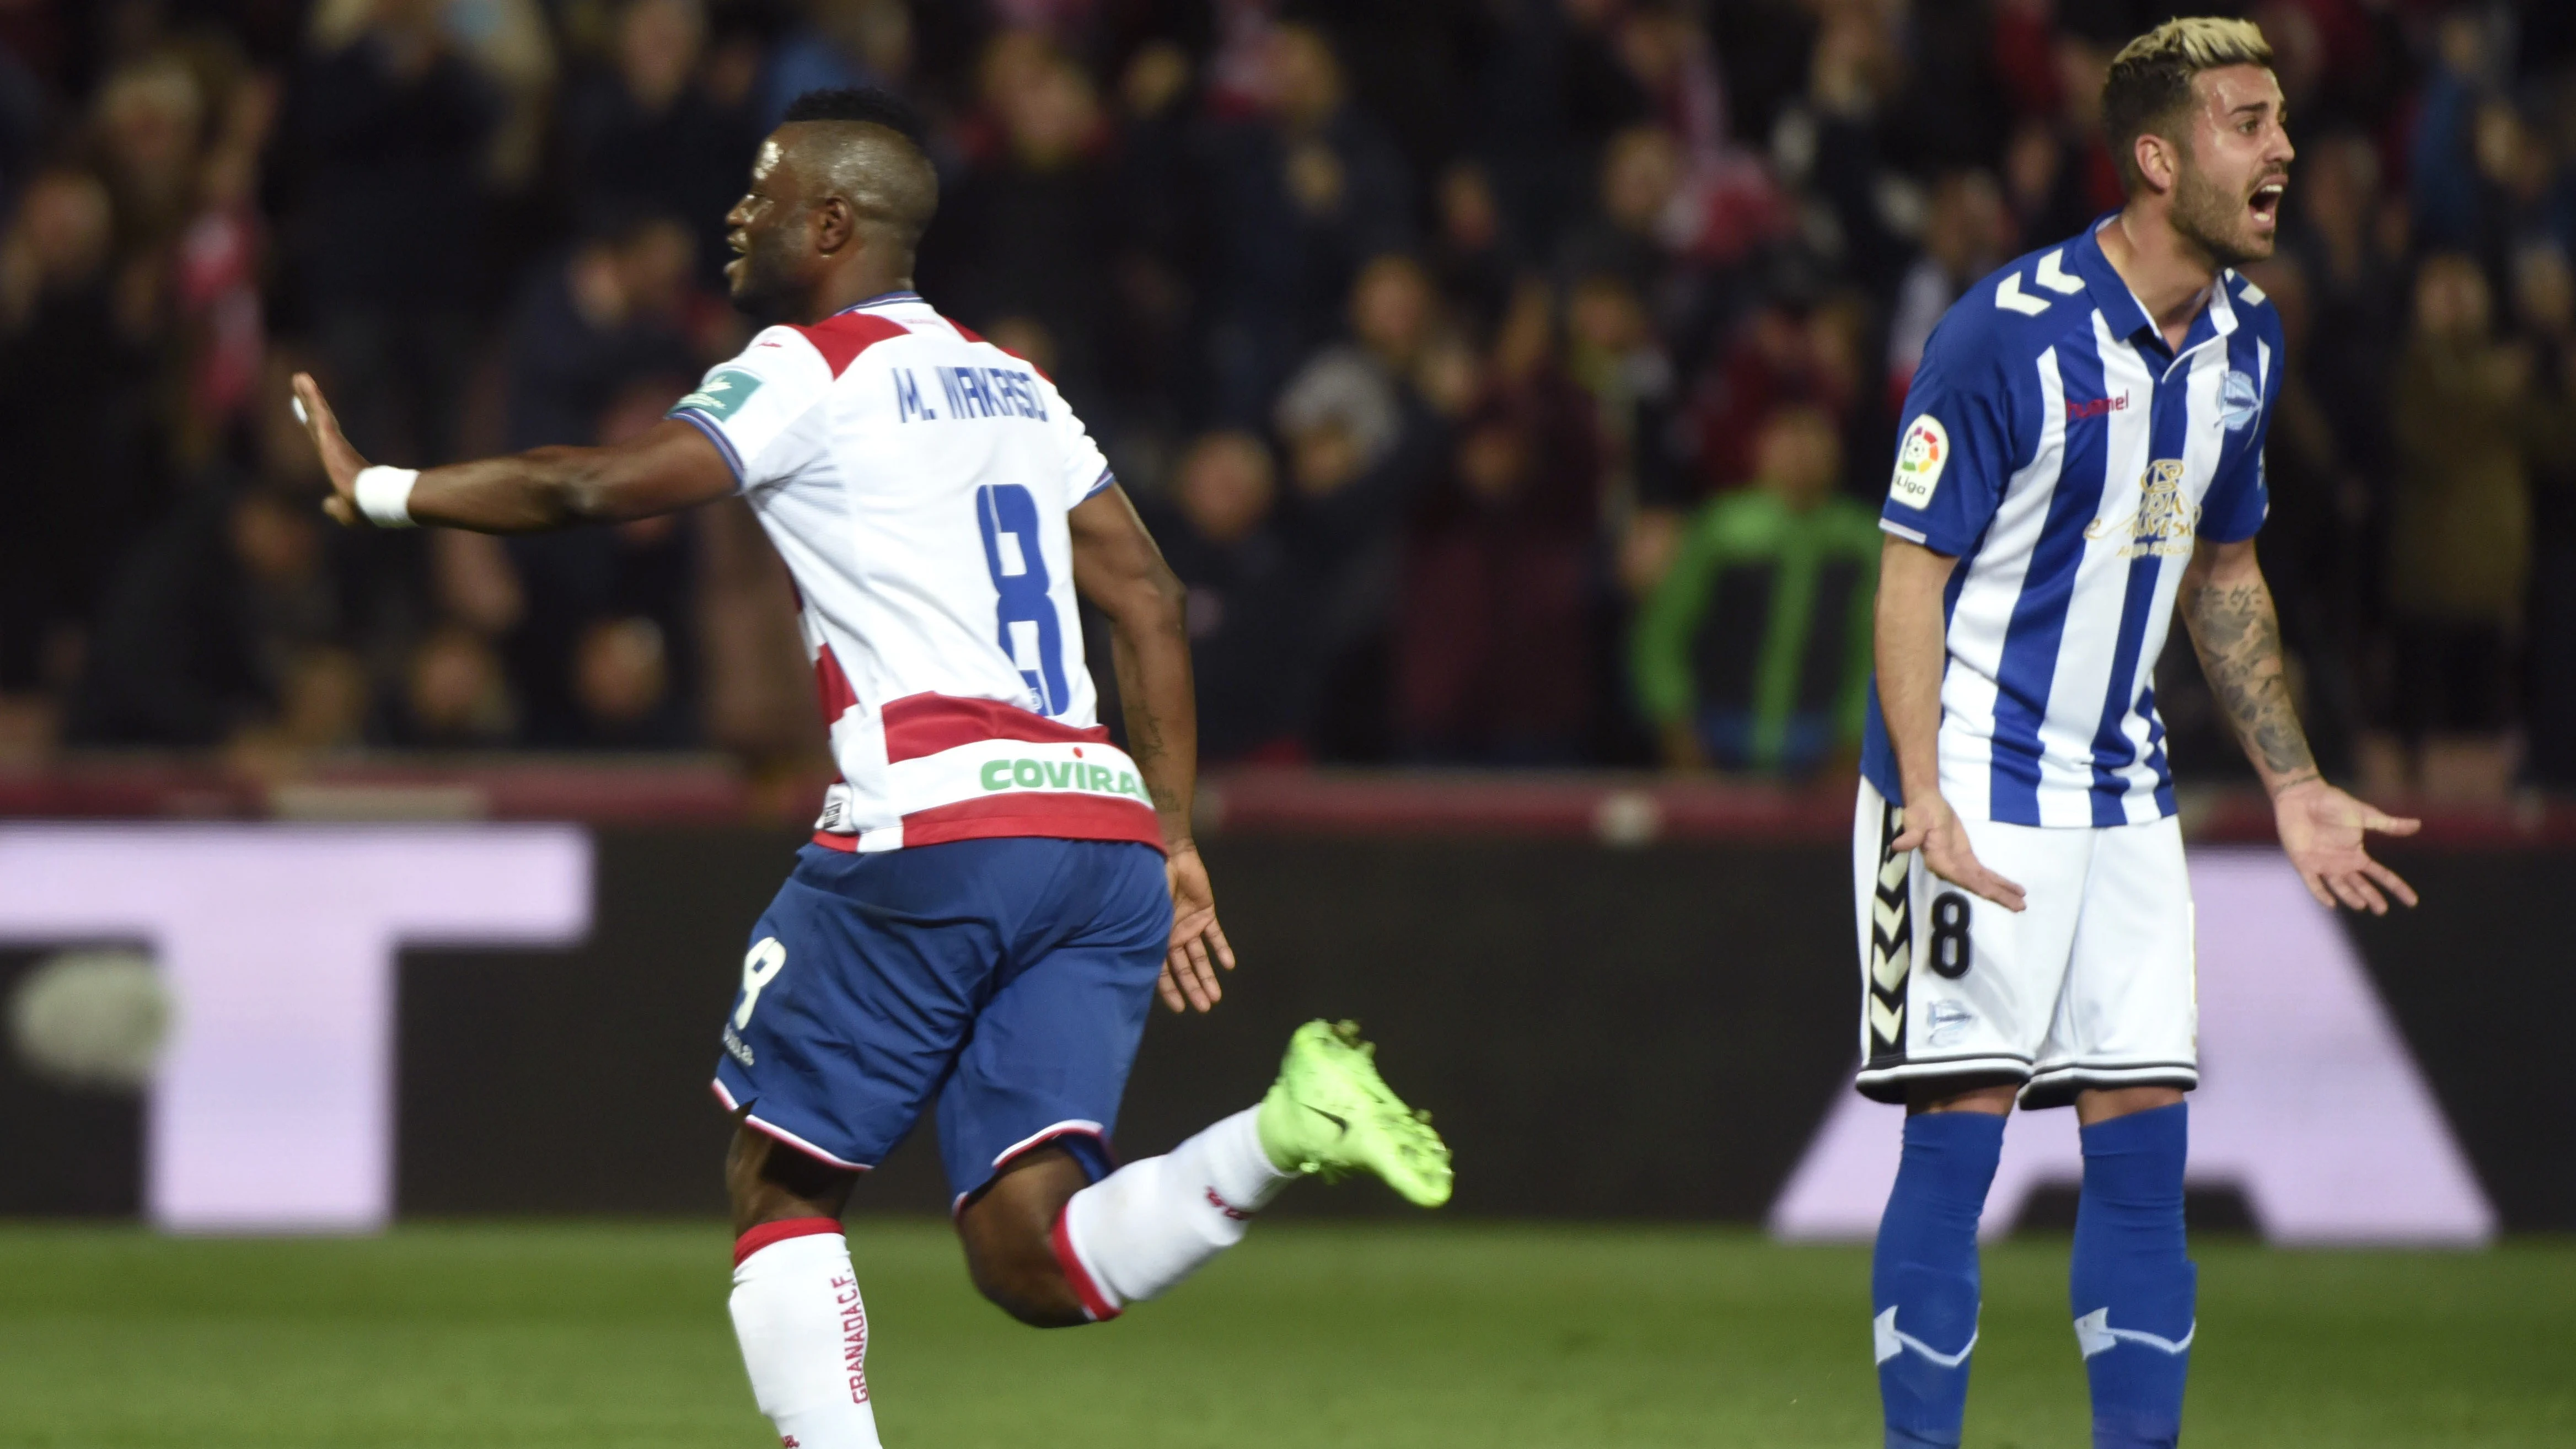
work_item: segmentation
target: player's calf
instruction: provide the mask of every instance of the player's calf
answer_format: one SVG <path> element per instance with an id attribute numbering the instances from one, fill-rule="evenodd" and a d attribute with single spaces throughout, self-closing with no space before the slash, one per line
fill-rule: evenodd
<path id="1" fill-rule="evenodd" d="M 1973 1349 L 1977 1338 L 1982 1295 L 1975 1229 L 2000 1156 L 2004 1119 L 1988 1098 L 1970 1091 L 1951 1095 L 1952 1110 L 1916 1110 L 1905 1122 L 1899 1170 L 1878 1233 L 1872 1267 L 1873 1341 L 1889 1449 L 1952 1449 L 1959 1444 Z"/>
<path id="2" fill-rule="evenodd" d="M 2131 1105 L 2153 1100 L 2156 1092 L 2175 1099 L 2161 1105 L 2111 1114 L 2111 1101 L 2086 1101 L 2087 1120 L 2081 1128 L 2084 1171 L 2070 1275 L 2070 1295 L 2075 1331 L 2091 1388 L 2095 1449 L 2170 1449 L 2177 1441 L 2192 1342 L 2196 1334 L 2196 1269 L 2187 1255 L 2183 1192 L 2188 1146 L 2188 1109 L 2170 1089 L 2137 1089 Z"/>
<path id="3" fill-rule="evenodd" d="M 727 1180 L 737 1234 L 729 1308 L 757 1402 L 786 1442 L 808 1449 L 876 1449 L 878 1442 L 865 1367 L 870 1325 L 839 1220 L 855 1176 L 780 1145 L 738 1120 L 737 1136 L 727 1155 Z"/>
<path id="4" fill-rule="evenodd" d="M 997 1177 L 959 1211 L 956 1221 L 971 1280 L 980 1293 L 1022 1323 L 1043 1328 L 1077 1326 L 1094 1320 L 1070 1281 L 1056 1248 L 1054 1228 L 1070 1199 L 1090 1184 L 1088 1174 L 1070 1153 L 1058 1147 L 1043 1147 L 1006 1163 Z"/>
<path id="5" fill-rule="evenodd" d="M 1236 1113 L 1189 1139 L 1164 1156 L 1135 1162 L 1067 1198 L 1051 1234 L 1057 1262 L 1086 1314 L 1095 1320 L 1115 1316 L 1128 1303 L 1160 1295 L 1243 1237 L 1252 1218 L 1298 1176 L 1372 1173 L 1419 1206 L 1445 1203 L 1452 1185 L 1448 1150 L 1426 1120 L 1387 1089 L 1354 1025 L 1317 1022 L 1298 1029 L 1287 1051 L 1279 1078 L 1260 1106 Z"/>

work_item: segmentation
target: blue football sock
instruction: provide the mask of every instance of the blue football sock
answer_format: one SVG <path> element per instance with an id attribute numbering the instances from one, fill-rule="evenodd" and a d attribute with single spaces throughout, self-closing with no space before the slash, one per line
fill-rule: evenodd
<path id="1" fill-rule="evenodd" d="M 1977 1334 L 1980 1291 L 1976 1238 L 1978 1220 L 1999 1159 L 2005 1120 L 2001 1115 L 1957 1110 L 1907 1117 L 1901 1165 L 1876 1240 L 1872 1277 L 1873 1333 L 1889 1449 L 1954 1449 L 1959 1444 L 1969 1375 L 1968 1355 Z"/>
<path id="2" fill-rule="evenodd" d="M 2196 1267 L 2186 1256 L 2183 1189 L 2187 1144 L 2187 1105 L 2179 1103 L 2082 1127 L 2084 1171 L 2074 1242 L 2069 1295 L 2090 1384 L 2096 1449 L 2172 1449 L 2177 1440 L 2196 1311 Z"/>

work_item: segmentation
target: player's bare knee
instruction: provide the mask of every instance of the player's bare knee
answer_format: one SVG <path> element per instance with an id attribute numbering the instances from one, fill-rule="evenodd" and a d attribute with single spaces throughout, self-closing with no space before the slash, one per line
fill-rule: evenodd
<path id="1" fill-rule="evenodd" d="M 846 1209 L 856 1174 L 824 1163 L 780 1144 L 745 1124 L 737 1114 L 737 1133 L 727 1149 L 725 1175 L 734 1231 L 738 1236 L 763 1223 L 801 1217 L 840 1218 Z"/>
<path id="2" fill-rule="evenodd" d="M 2160 1085 L 2085 1090 L 2077 1095 L 2076 1106 L 2080 1123 L 2087 1126 L 2136 1113 L 2178 1104 L 2186 1098 L 2184 1092 L 2176 1087 Z"/>
<path id="3" fill-rule="evenodd" d="M 2005 1115 L 2013 1109 L 2019 1089 L 2015 1083 L 1989 1083 L 1978 1085 L 1936 1081 L 1917 1084 L 1909 1091 L 1906 1105 L 1909 1115 L 1961 1111 Z"/>

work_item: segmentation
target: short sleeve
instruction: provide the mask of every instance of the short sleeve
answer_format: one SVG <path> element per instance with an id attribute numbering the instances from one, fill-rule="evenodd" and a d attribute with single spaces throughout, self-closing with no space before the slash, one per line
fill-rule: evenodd
<path id="1" fill-rule="evenodd" d="M 2237 542 L 2254 537 L 2268 515 L 2268 490 L 2264 458 L 2269 424 L 2281 386 L 2280 346 L 2276 337 L 2265 338 L 2257 365 L 2264 375 L 2259 380 L 2232 369 L 2222 381 L 2220 403 L 2223 419 L 2243 421 L 2229 431 L 2221 463 L 2203 500 L 2197 535 L 2213 542 Z"/>
<path id="2" fill-rule="evenodd" d="M 1049 422 L 1055 429 L 1063 459 L 1064 500 L 1067 511 L 1115 485 L 1117 481 L 1102 450 L 1050 380 L 1042 374 L 1034 374 L 1049 413 Z"/>
<path id="3" fill-rule="evenodd" d="M 1964 325 L 1955 312 L 1934 333 L 1909 388 L 1888 496 L 1880 516 L 1879 528 L 1947 555 L 1962 555 L 1974 545 L 1999 507 L 2005 481 L 2020 450 L 2012 433 L 2013 401 L 1984 329 Z"/>
<path id="4" fill-rule="evenodd" d="M 713 441 L 733 472 L 739 489 L 748 490 L 781 480 L 804 460 L 791 442 L 795 426 L 828 392 L 834 376 L 828 362 L 793 328 L 773 327 L 759 334 L 740 355 L 711 369 L 696 390 L 681 398 L 666 414 L 695 426 Z"/>

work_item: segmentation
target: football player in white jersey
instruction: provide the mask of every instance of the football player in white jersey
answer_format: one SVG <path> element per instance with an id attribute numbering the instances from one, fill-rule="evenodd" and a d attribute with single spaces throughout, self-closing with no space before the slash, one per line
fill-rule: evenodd
<path id="1" fill-rule="evenodd" d="M 2096 1449 L 2174 1445 L 2195 1324 L 2196 1278 L 2184 1242 L 2185 1091 L 2197 1083 L 2192 905 L 2152 677 L 2171 615 L 2179 609 L 2213 690 L 2273 800 L 2282 846 L 2318 901 L 2381 912 L 2414 893 L 2364 849 L 2365 831 L 2414 831 L 2324 781 L 2294 713 L 2275 614 L 2252 541 L 2265 512 L 2261 443 L 2281 378 L 2282 329 L 2261 291 L 2231 268 L 2271 255 L 2293 152 L 2268 46 L 2250 22 L 2185 18 L 2138 38 L 2109 67 L 2103 124 L 2127 185 L 2124 209 L 1972 286 L 1937 327 L 1912 386 L 1883 525 L 1875 685 L 1853 849 L 1864 1006 L 1861 1091 L 1909 1107 L 1899 1176 L 1882 1220 L 1873 1275 L 1874 1334 L 1888 1446 L 1957 1446 L 1979 1305 L 1975 1233 L 2010 1109 L 2074 1105 L 2082 1128 L 2084 1173 L 2070 1281 L 2073 1322 L 2091 1385 Z"/>
<path id="2" fill-rule="evenodd" d="M 802 96 L 757 153 L 748 194 L 729 213 L 733 299 L 768 326 L 648 433 L 616 447 L 549 449 L 421 471 L 367 465 L 308 376 L 295 397 L 334 485 L 325 508 L 346 525 L 519 532 L 640 518 L 742 493 L 791 567 L 840 779 L 791 878 L 751 933 L 735 1004 L 722 1026 L 715 1092 L 739 1125 L 726 1166 L 737 1236 L 731 1310 L 759 1406 L 799 1449 L 862 1449 L 878 1442 L 864 1363 L 869 1326 L 839 1221 L 854 1186 L 933 1104 L 971 1278 L 987 1298 L 1041 1327 L 1100 1321 L 1173 1285 L 1244 1233 L 1247 1220 L 1292 1179 L 1318 1171 L 1368 1170 L 1425 1207 L 1447 1200 L 1451 1169 L 1439 1137 L 1387 1090 L 1352 1029 L 1315 1022 L 1297 1031 L 1270 1094 L 1162 1156 L 1116 1166 L 1106 1145 L 1151 997 L 1207 1010 L 1232 959 L 1190 831 L 1196 735 L 1182 592 L 1080 423 L 1037 370 L 944 318 L 910 290 L 914 251 L 937 206 L 937 180 L 910 110 L 882 92 L 849 89 Z M 1098 724 L 1074 605 L 1078 593 L 1111 618 L 1132 758 Z"/>

